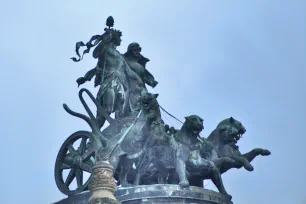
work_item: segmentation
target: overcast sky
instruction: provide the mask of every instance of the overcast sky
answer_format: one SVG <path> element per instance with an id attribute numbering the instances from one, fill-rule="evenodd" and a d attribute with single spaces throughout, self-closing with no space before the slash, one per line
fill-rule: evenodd
<path id="1" fill-rule="evenodd" d="M 159 101 L 162 106 L 181 120 L 191 114 L 197 114 L 205 119 L 203 135 L 207 137 L 220 121 L 231 116 L 241 121 L 248 130 L 239 144 L 242 153 L 257 147 L 268 148 L 273 154 L 269 157 L 257 157 L 253 163 L 254 172 L 248 172 L 243 169 L 230 171 L 223 175 L 224 184 L 236 204 L 276 203 L 281 204 L 306 204 L 305 176 L 306 170 L 305 148 L 306 140 L 305 130 L 306 122 L 306 1 L 259 0 L 255 1 L 216 1 L 192 0 L 104 1 L 100 0 L 84 1 L 79 0 L 25 1 L 0 1 L 1 48 L 0 53 L 1 81 L 0 119 L 2 164 L 1 171 L 0 203 L 52 203 L 65 197 L 56 187 L 54 179 L 54 165 L 58 150 L 69 135 L 78 130 L 89 130 L 88 124 L 67 114 L 62 107 L 62 103 L 66 103 L 74 110 L 85 112 L 77 97 L 78 89 L 75 80 L 87 71 L 95 66 L 96 61 L 88 54 L 81 63 L 74 63 L 69 58 L 75 55 L 74 50 L 76 41 L 88 41 L 91 36 L 102 33 L 105 26 L 105 19 L 111 14 L 115 20 L 115 28 L 123 31 L 123 40 L 119 50 L 125 52 L 128 44 L 135 41 L 139 42 L 143 49 L 143 55 L 150 59 L 147 68 L 152 72 L 159 84 L 152 92 L 159 93 Z M 92 82 L 84 86 L 96 93 Z M 216 189 L 211 182 L 207 182 L 210 189 Z M 165 121 L 171 124 L 178 125 L 173 120 Z"/>

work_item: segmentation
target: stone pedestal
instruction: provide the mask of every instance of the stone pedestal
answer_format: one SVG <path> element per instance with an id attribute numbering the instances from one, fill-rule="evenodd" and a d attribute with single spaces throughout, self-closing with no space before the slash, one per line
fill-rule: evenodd
<path id="1" fill-rule="evenodd" d="M 156 185 L 151 185 L 141 186 L 122 188 L 118 188 L 115 194 L 117 200 L 124 204 L 188 204 L 232 204 L 228 197 L 220 194 L 216 192 L 197 187 L 190 187 L 186 189 L 182 189 L 177 185 L 170 185 L 158 184 Z M 68 198 L 58 202 L 55 204 L 87 204 L 89 199 L 92 194 L 89 192 L 85 192 L 80 194 L 72 196 Z"/>
<path id="2" fill-rule="evenodd" d="M 116 196 L 118 200 L 119 200 L 124 204 L 140 204 L 144 203 L 149 204 L 157 204 L 161 203 L 174 204 L 184 204 L 188 203 L 199 204 L 232 204 L 232 203 L 227 196 L 224 196 L 216 192 L 197 187 L 191 187 L 184 189 L 177 185 L 156 184 L 156 185 L 137 186 L 135 187 L 121 188 L 116 192 Z"/>

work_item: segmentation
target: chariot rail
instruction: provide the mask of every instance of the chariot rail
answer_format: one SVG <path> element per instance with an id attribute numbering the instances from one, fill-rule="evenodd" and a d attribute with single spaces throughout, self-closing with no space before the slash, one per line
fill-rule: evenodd
<path id="1" fill-rule="evenodd" d="M 87 173 L 91 174 L 91 170 L 91 169 L 95 162 L 95 156 L 98 149 L 102 147 L 106 147 L 108 143 L 108 139 L 103 136 L 98 125 L 98 122 L 87 104 L 84 99 L 83 94 L 86 93 L 96 106 L 99 114 L 104 116 L 105 118 L 111 125 L 116 121 L 110 117 L 104 110 L 91 93 L 91 92 L 84 88 L 79 91 L 79 96 L 80 100 L 88 115 L 88 116 L 74 111 L 69 108 L 67 104 L 63 104 L 63 107 L 69 114 L 82 119 L 88 123 L 92 130 L 92 132 L 86 131 L 78 131 L 74 133 L 66 139 L 59 151 L 56 161 L 55 168 L 55 177 L 56 183 L 60 191 L 68 196 L 76 194 L 88 189 L 89 182 L 91 178 L 90 174 L 89 177 L 84 183 L 84 174 Z M 72 186 L 72 182 L 76 177 L 76 187 L 73 191 Z M 64 175 L 66 172 L 68 175 L 64 181 Z M 79 145 L 75 146 L 79 141 Z"/>

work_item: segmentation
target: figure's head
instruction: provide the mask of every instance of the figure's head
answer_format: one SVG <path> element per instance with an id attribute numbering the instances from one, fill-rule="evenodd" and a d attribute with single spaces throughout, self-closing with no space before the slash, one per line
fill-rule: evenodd
<path id="1" fill-rule="evenodd" d="M 140 54 L 142 49 L 138 43 L 136 42 L 134 42 L 130 44 L 129 45 L 127 49 L 126 55 L 138 57 L 140 57 Z"/>
<path id="2" fill-rule="evenodd" d="M 115 46 L 120 46 L 122 40 L 121 39 L 122 34 L 121 31 L 115 30 L 108 30 L 110 37 L 110 42 L 113 42 Z"/>
<path id="3" fill-rule="evenodd" d="M 122 36 L 121 33 L 121 31 L 119 35 L 119 33 L 115 33 L 117 34 L 113 35 L 113 39 L 114 43 L 116 46 L 120 46 L 122 41 L 121 36 Z"/>
<path id="4" fill-rule="evenodd" d="M 105 29 L 106 32 L 102 35 L 102 41 L 104 44 L 105 45 L 112 43 L 116 46 L 120 46 L 122 40 L 121 39 L 122 34 L 121 31 L 110 29 Z"/>
<path id="5" fill-rule="evenodd" d="M 204 120 L 200 117 L 196 115 L 190 115 L 192 116 L 185 117 L 184 127 L 188 129 L 187 130 L 191 132 L 193 137 L 198 137 L 200 133 L 204 128 L 203 122 Z"/>
<path id="6" fill-rule="evenodd" d="M 157 100 L 158 94 L 144 93 L 139 99 L 141 111 L 142 110 L 146 116 L 150 119 L 152 119 L 158 116 L 159 112 L 159 105 Z"/>
<path id="7" fill-rule="evenodd" d="M 236 144 L 238 141 L 246 131 L 245 127 L 243 126 L 241 122 L 237 120 L 232 117 L 231 117 L 222 121 L 218 124 L 217 128 L 219 131 L 222 138 L 225 143 L 231 143 Z"/>

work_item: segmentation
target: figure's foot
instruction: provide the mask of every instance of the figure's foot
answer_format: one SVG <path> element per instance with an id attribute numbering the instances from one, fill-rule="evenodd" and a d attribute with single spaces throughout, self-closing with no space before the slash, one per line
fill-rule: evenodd
<path id="1" fill-rule="evenodd" d="M 261 156 L 267 156 L 271 155 L 271 152 L 268 150 L 262 149 L 260 153 Z"/>
<path id="2" fill-rule="evenodd" d="M 254 167 L 250 164 L 249 164 L 245 166 L 245 169 L 248 171 L 253 171 L 254 169 Z"/>
<path id="3" fill-rule="evenodd" d="M 189 187 L 189 181 L 188 180 L 184 180 L 180 182 L 179 185 L 184 188 Z"/>

